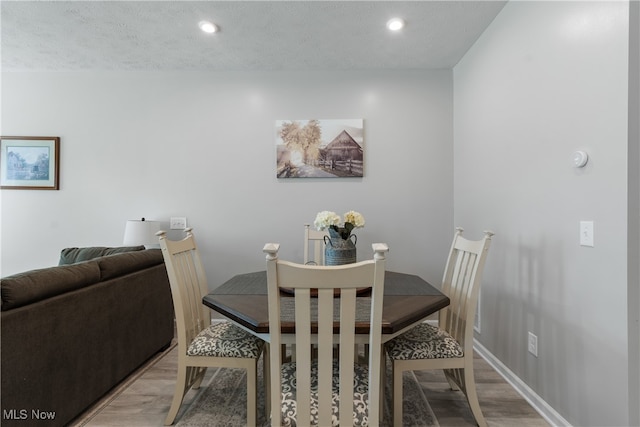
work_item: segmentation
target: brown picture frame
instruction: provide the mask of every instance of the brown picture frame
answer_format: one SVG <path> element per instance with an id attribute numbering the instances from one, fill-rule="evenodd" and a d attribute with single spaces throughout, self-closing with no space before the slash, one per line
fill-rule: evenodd
<path id="1" fill-rule="evenodd" d="M 0 136 L 0 189 L 37 190 L 59 190 L 60 137 L 36 136 Z"/>

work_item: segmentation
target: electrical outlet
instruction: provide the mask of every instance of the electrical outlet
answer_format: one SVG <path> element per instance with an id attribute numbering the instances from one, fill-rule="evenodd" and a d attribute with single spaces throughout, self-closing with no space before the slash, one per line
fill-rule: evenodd
<path id="1" fill-rule="evenodd" d="M 170 229 L 178 229 L 183 230 L 187 228 L 187 222 L 186 217 L 171 217 L 170 220 Z"/>
<path id="2" fill-rule="evenodd" d="M 537 357 L 538 355 L 538 337 L 534 334 L 532 332 L 528 332 L 528 351 L 532 354 Z"/>

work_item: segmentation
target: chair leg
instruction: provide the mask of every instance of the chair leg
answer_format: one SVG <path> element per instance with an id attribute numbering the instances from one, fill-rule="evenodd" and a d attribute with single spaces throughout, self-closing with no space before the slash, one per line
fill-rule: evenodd
<path id="1" fill-rule="evenodd" d="M 177 378 L 172 403 L 165 421 L 164 426 L 172 425 L 175 420 L 176 416 L 181 405 L 184 397 L 187 386 L 187 367 L 179 363 Z"/>
<path id="2" fill-rule="evenodd" d="M 369 345 L 367 344 L 354 344 L 354 363 L 361 363 L 364 359 L 364 361 L 368 361 L 369 359 Z"/>
<path id="3" fill-rule="evenodd" d="M 297 345 L 293 344 L 290 346 L 291 352 L 290 361 L 293 362 L 297 361 L 296 360 L 296 346 Z M 284 351 L 283 354 L 285 354 Z M 283 361 L 284 363 L 284 358 Z"/>
<path id="4" fill-rule="evenodd" d="M 270 408 L 271 403 L 270 390 L 271 385 L 270 370 L 270 350 L 269 343 L 265 343 L 263 354 L 263 381 L 265 400 L 265 415 L 266 419 L 269 419 L 271 413 Z"/>
<path id="5" fill-rule="evenodd" d="M 445 369 L 443 371 L 448 382 L 451 390 L 455 391 L 459 391 L 460 389 L 454 378 L 454 376 L 460 375 L 455 370 Z"/>
<path id="6" fill-rule="evenodd" d="M 380 381 L 379 404 L 379 420 L 381 423 L 384 419 L 385 398 L 385 388 L 387 375 L 386 374 L 386 353 L 384 349 L 384 343 L 380 350 L 381 352 L 379 372 L 380 372 Z"/>
<path id="7" fill-rule="evenodd" d="M 206 367 L 197 368 L 195 367 L 191 369 L 193 369 L 197 371 L 196 377 L 192 384 L 191 388 L 195 389 L 199 389 L 201 385 L 203 379 L 206 373 L 207 369 Z"/>
<path id="8" fill-rule="evenodd" d="M 386 372 L 386 375 L 390 375 L 391 376 L 391 380 L 389 385 L 390 401 L 390 405 L 389 409 L 390 411 L 389 418 L 391 422 L 393 422 L 394 412 L 395 397 L 394 390 L 394 363 L 393 359 L 389 358 L 390 360 L 390 367 L 389 372 Z M 385 385 L 386 383 L 386 378 L 385 380 Z"/>
<path id="9" fill-rule="evenodd" d="M 468 368 L 464 370 L 465 392 L 468 402 L 476 422 L 479 427 L 487 427 L 487 424 L 482 413 L 478 400 L 473 370 Z"/>
<path id="10" fill-rule="evenodd" d="M 247 369 L 247 426 L 253 426 L 257 425 L 256 421 L 257 413 L 257 358 L 252 366 L 252 367 Z"/>
<path id="11" fill-rule="evenodd" d="M 403 371 L 394 365 L 396 364 L 392 362 L 393 370 L 392 368 L 393 383 L 392 392 L 393 424 L 396 427 L 402 427 L 403 413 Z"/>

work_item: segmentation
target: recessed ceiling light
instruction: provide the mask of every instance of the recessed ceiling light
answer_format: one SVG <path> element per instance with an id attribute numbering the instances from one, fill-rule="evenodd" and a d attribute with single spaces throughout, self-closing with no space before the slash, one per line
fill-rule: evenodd
<path id="1" fill-rule="evenodd" d="M 405 23 L 403 19 L 399 18 L 391 18 L 387 23 L 387 28 L 392 31 L 398 31 L 402 29 L 404 27 Z"/>
<path id="2" fill-rule="evenodd" d="M 214 33 L 218 31 L 218 29 L 216 25 L 208 21 L 200 21 L 198 25 L 203 32 L 208 33 Z"/>

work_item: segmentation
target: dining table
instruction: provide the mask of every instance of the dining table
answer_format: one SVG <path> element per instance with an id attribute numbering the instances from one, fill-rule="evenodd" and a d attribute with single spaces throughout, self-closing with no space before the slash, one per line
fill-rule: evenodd
<path id="1" fill-rule="evenodd" d="M 449 305 L 449 298 L 438 289 L 417 275 L 386 270 L 385 275 L 382 321 L 382 342 L 386 342 L 428 318 L 432 314 Z M 266 270 L 236 275 L 203 297 L 202 301 L 204 305 L 227 318 L 245 330 L 269 343 L 269 323 L 267 281 Z M 362 342 L 366 342 L 370 327 L 370 308 L 371 288 L 363 288 L 358 291 L 356 314 L 356 333 L 362 337 Z M 295 325 L 294 316 L 294 295 L 282 290 L 283 297 L 281 301 L 281 325 L 282 333 L 290 337 L 290 342 L 294 342 Z M 339 323 L 333 327 L 338 331 Z"/>

